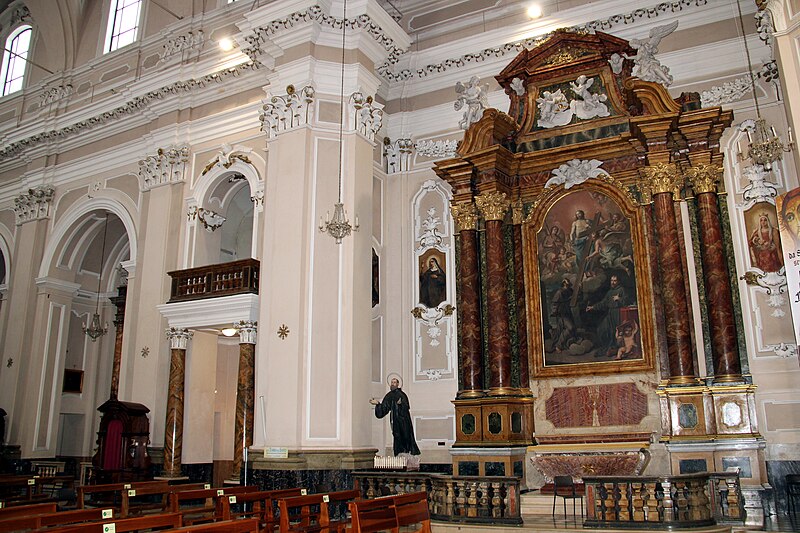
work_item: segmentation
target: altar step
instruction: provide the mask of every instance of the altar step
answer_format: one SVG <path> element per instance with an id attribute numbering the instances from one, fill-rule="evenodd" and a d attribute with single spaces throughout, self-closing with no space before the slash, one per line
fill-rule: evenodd
<path id="1" fill-rule="evenodd" d="M 552 493 L 548 494 L 537 491 L 529 491 L 521 495 L 520 502 L 520 507 L 522 516 L 544 516 L 551 517 L 553 514 L 553 497 Z M 558 498 L 556 505 L 556 516 L 560 518 L 564 517 L 562 499 Z M 567 500 L 567 515 L 571 520 L 572 516 L 572 502 Z M 575 513 L 580 520 L 580 501 L 576 501 Z"/>

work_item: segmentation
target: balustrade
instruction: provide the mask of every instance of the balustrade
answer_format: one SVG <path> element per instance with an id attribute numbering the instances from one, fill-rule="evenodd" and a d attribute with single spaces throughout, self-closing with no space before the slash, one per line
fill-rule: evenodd
<path id="1" fill-rule="evenodd" d="M 435 520 L 474 523 L 522 524 L 519 499 L 520 490 L 518 477 L 453 476 L 438 474 L 392 472 L 353 472 L 355 485 L 366 498 L 422 491 L 427 491 L 431 519 Z"/>
<path id="2" fill-rule="evenodd" d="M 743 523 L 745 517 L 744 504 L 738 475 L 734 473 L 699 473 L 690 475 L 622 477 L 612 476 L 584 477 L 587 511 L 586 527 L 630 527 L 641 524 L 649 528 L 664 529 L 705 526 L 722 523 Z"/>
<path id="3" fill-rule="evenodd" d="M 258 283 L 259 261 L 255 259 L 245 259 L 237 261 L 169 272 L 168 275 L 172 278 L 170 299 L 168 303 L 249 293 L 258 294 Z"/>

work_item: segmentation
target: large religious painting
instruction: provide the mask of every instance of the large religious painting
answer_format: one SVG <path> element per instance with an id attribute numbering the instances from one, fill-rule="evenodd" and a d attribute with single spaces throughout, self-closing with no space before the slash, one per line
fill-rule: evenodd
<path id="1" fill-rule="evenodd" d="M 530 258 L 528 308 L 532 310 L 531 332 L 532 368 L 538 377 L 573 375 L 645 370 L 652 367 L 653 349 L 648 263 L 646 257 L 641 214 L 624 192 L 605 182 L 552 191 L 538 205 L 526 230 L 526 247 Z"/>

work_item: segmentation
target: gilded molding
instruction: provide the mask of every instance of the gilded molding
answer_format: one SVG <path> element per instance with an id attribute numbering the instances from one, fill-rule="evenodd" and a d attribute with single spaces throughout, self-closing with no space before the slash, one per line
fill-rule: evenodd
<path id="1" fill-rule="evenodd" d="M 512 216 L 512 225 L 518 225 L 522 224 L 525 218 L 524 205 L 521 199 L 517 199 L 516 201 L 511 204 Z"/>
<path id="2" fill-rule="evenodd" d="M 480 195 L 475 197 L 475 202 L 479 211 L 487 221 L 498 220 L 503 220 L 509 208 L 510 204 L 506 194 L 502 192 L 494 192 Z"/>
<path id="3" fill-rule="evenodd" d="M 690 168 L 685 172 L 693 187 L 696 194 L 713 193 L 717 192 L 717 182 L 721 179 L 723 172 L 721 165 L 707 164 L 699 164 Z"/>
<path id="4" fill-rule="evenodd" d="M 463 231 L 476 230 L 477 226 L 478 214 L 476 206 L 473 202 L 464 202 L 451 205 L 451 212 L 456 225 L 457 231 Z"/>
<path id="5" fill-rule="evenodd" d="M 672 163 L 658 163 L 658 164 L 641 169 L 642 177 L 639 183 L 640 190 L 645 191 L 650 195 L 654 195 L 664 193 L 672 193 L 677 197 L 680 193 L 680 187 L 681 177 L 678 172 L 676 165 Z"/>

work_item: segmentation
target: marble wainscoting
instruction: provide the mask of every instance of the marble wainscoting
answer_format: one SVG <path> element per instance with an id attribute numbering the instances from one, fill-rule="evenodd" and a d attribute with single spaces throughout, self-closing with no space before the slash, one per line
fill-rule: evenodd
<path id="1" fill-rule="evenodd" d="M 767 474 L 769 482 L 773 489 L 775 507 L 775 511 L 780 515 L 785 515 L 788 511 L 788 505 L 786 491 L 786 476 L 792 474 L 800 474 L 800 461 L 782 460 L 768 460 L 766 463 Z M 800 507 L 800 502 L 796 501 L 797 506 Z"/>
<path id="2" fill-rule="evenodd" d="M 530 460 L 540 476 L 535 484 L 541 486 L 548 483 L 552 483 L 555 476 L 562 475 L 572 476 L 576 481 L 588 476 L 629 476 L 640 475 L 646 467 L 650 458 L 650 453 L 646 446 L 638 447 L 628 447 L 617 445 L 610 445 L 584 444 L 579 446 L 547 445 L 529 448 Z"/>
<path id="3" fill-rule="evenodd" d="M 271 490 L 297 487 L 306 488 L 310 493 L 329 492 L 352 489 L 353 483 L 351 472 L 358 469 L 371 469 L 377 448 L 354 450 L 285 450 L 285 457 L 262 457 L 257 450 L 252 450 L 248 463 L 250 470 L 247 483 L 256 484 L 264 490 Z"/>
<path id="4" fill-rule="evenodd" d="M 190 483 L 212 483 L 213 479 L 213 463 L 201 463 L 197 464 L 182 464 L 182 474 L 188 477 Z"/>

